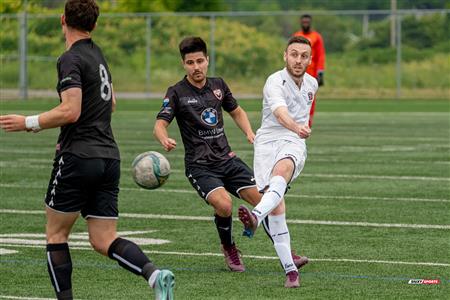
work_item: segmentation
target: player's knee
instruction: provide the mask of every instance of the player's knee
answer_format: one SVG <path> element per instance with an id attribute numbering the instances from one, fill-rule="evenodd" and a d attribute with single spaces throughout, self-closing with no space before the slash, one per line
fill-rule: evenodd
<path id="1" fill-rule="evenodd" d="M 62 232 L 56 232 L 54 233 L 47 233 L 47 243 L 50 244 L 55 244 L 66 243 L 68 240 L 68 235 Z"/>
<path id="2" fill-rule="evenodd" d="M 111 243 L 111 241 L 104 239 L 100 239 L 95 237 L 91 237 L 90 236 L 89 241 L 94 250 L 99 253 L 106 256 L 108 252 L 109 247 Z"/>
<path id="3" fill-rule="evenodd" d="M 281 176 L 286 179 L 286 178 L 290 178 L 293 172 L 295 166 L 292 159 L 290 158 L 285 158 L 278 162 L 276 166 L 273 171 L 272 176 Z"/>
<path id="4" fill-rule="evenodd" d="M 215 206 L 216 213 L 220 216 L 225 217 L 231 216 L 232 212 L 232 204 L 231 200 L 223 200 Z"/>

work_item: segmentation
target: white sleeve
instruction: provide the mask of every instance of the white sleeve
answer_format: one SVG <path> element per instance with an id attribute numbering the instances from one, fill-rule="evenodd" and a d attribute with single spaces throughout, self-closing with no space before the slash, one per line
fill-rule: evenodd
<path id="1" fill-rule="evenodd" d="M 319 87 L 317 79 L 314 78 L 314 94 L 315 96 L 317 92 Z"/>
<path id="2" fill-rule="evenodd" d="M 271 77 L 268 78 L 264 87 L 264 91 L 263 92 L 266 103 L 273 113 L 278 107 L 284 106 L 287 106 L 285 98 L 284 90 L 282 82 L 283 81 L 279 78 L 275 78 L 271 76 Z"/>

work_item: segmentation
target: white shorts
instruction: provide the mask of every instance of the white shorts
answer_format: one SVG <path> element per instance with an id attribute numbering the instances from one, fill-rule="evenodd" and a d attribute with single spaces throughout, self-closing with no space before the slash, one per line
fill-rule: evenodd
<path id="1" fill-rule="evenodd" d="M 271 177 L 272 170 L 276 163 L 282 159 L 291 158 L 295 165 L 294 173 L 290 181 L 291 182 L 298 177 L 304 167 L 307 155 L 306 144 L 302 142 L 296 142 L 285 140 L 268 141 L 260 143 L 259 144 L 256 138 L 254 145 L 254 174 L 258 190 L 263 191 L 269 184 Z"/>

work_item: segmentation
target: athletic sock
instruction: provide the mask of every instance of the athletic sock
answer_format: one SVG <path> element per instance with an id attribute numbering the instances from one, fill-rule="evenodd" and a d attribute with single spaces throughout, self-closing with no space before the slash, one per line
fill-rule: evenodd
<path id="1" fill-rule="evenodd" d="M 226 217 L 222 217 L 216 214 L 215 213 L 215 218 L 214 220 L 221 242 L 222 245 L 226 246 L 230 246 L 234 244 L 233 238 L 232 235 L 232 216 Z"/>
<path id="2" fill-rule="evenodd" d="M 158 270 L 154 265 L 149 259 L 136 244 L 128 240 L 119 237 L 112 242 L 108 250 L 108 256 L 112 259 L 117 261 L 120 266 L 133 273 L 137 275 L 141 275 L 148 281 L 153 273 Z"/>
<path id="3" fill-rule="evenodd" d="M 272 243 L 274 242 L 271 235 L 270 231 L 269 222 L 269 215 L 265 217 L 261 223 L 263 226 L 264 230 L 266 234 L 272 242 Z"/>
<path id="4" fill-rule="evenodd" d="M 288 228 L 286 222 L 285 214 L 280 215 L 269 215 L 269 226 L 272 239 L 273 240 L 275 249 L 282 265 L 286 273 L 293 271 L 298 271 L 293 261 L 291 251 L 290 236 Z"/>
<path id="5" fill-rule="evenodd" d="M 267 192 L 265 192 L 259 204 L 255 206 L 253 210 L 252 209 L 253 214 L 257 217 L 258 221 L 258 226 L 262 221 L 262 220 L 274 210 L 280 203 L 284 195 L 286 190 L 287 184 L 285 180 L 282 176 L 275 176 L 271 178 L 269 183 L 269 187 Z"/>
<path id="6" fill-rule="evenodd" d="M 68 244 L 66 243 L 59 243 L 57 244 L 47 244 L 47 262 L 48 272 L 58 300 L 69 300 L 73 299 L 71 285 L 72 264 Z"/>

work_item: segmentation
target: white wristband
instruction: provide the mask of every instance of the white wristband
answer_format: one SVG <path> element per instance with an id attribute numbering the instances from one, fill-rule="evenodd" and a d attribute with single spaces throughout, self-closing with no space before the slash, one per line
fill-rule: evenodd
<path id="1" fill-rule="evenodd" d="M 27 129 L 36 130 L 40 130 L 41 128 L 39 122 L 39 115 L 35 115 L 31 116 L 27 116 L 25 119 L 25 124 Z"/>

